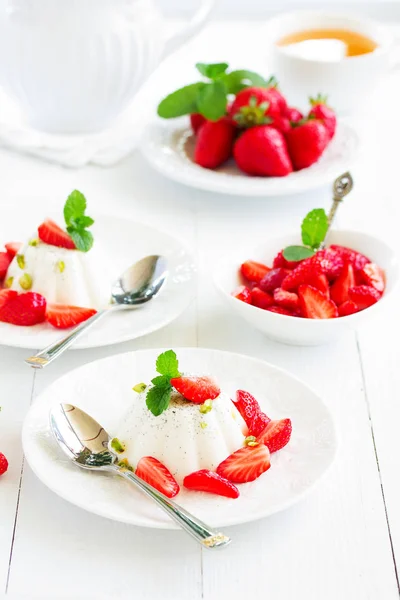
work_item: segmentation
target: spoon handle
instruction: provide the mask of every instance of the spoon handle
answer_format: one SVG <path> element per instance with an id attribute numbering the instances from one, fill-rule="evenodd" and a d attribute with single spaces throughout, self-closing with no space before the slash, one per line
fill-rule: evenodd
<path id="1" fill-rule="evenodd" d="M 184 530 L 202 545 L 203 547 L 211 549 L 225 546 L 230 543 L 231 539 L 222 533 L 212 529 L 173 501 L 138 477 L 132 472 L 116 466 L 113 466 L 106 469 L 123 477 L 132 483 L 158 504 L 158 506 L 162 509 Z"/>
<path id="2" fill-rule="evenodd" d="M 75 342 L 75 340 L 83 334 L 99 320 L 105 316 L 111 309 L 104 309 L 96 313 L 91 317 L 77 326 L 67 335 L 59 341 L 48 346 L 44 349 L 36 354 L 26 359 L 25 362 L 35 368 L 41 369 L 45 367 L 58 357 Z"/>

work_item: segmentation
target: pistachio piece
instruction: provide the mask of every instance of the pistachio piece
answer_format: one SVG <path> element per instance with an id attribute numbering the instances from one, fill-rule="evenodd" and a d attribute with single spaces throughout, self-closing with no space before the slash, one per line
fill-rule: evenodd
<path id="1" fill-rule="evenodd" d="M 123 459 L 117 463 L 118 466 L 129 471 L 134 472 L 134 470 L 132 466 L 129 463 L 127 458 L 125 458 Z"/>
<path id="2" fill-rule="evenodd" d="M 203 430 L 204 429 L 208 426 L 206 422 L 202 421 L 200 422 L 200 426 Z"/>
<path id="3" fill-rule="evenodd" d="M 16 257 L 17 263 L 21 270 L 25 268 L 25 259 L 24 255 L 17 254 Z"/>
<path id="4" fill-rule="evenodd" d="M 56 266 L 57 270 L 61 273 L 63 273 L 65 269 L 65 262 L 60 260 L 56 263 Z"/>
<path id="5" fill-rule="evenodd" d="M 200 405 L 199 409 L 200 413 L 205 414 L 211 411 L 212 409 L 212 400 L 208 399 L 210 400 L 206 400 L 204 403 Z"/>
<path id="6" fill-rule="evenodd" d="M 13 283 L 14 277 L 10 276 L 5 280 L 4 284 L 6 288 L 11 288 L 11 287 Z"/>
<path id="7" fill-rule="evenodd" d="M 22 289 L 26 290 L 26 291 L 31 289 L 33 281 L 32 282 L 32 278 L 28 273 L 24 273 L 24 275 L 20 277 L 19 281 L 19 285 L 20 285 Z"/>
<path id="8" fill-rule="evenodd" d="M 118 438 L 113 438 L 111 441 L 111 447 L 116 453 L 120 454 L 124 452 L 126 447 L 125 448 L 125 444 L 121 442 Z"/>
<path id="9" fill-rule="evenodd" d="M 136 385 L 131 389 L 134 391 L 138 393 L 142 393 L 147 387 L 148 386 L 144 383 L 140 383 Z"/>
<path id="10" fill-rule="evenodd" d="M 244 441 L 244 444 L 248 446 L 253 447 L 259 445 L 259 441 L 258 443 L 257 440 L 255 436 L 247 436 Z"/>
<path id="11" fill-rule="evenodd" d="M 28 242 L 29 246 L 33 246 L 34 247 L 38 245 L 39 244 L 39 240 L 37 239 L 33 239 Z"/>

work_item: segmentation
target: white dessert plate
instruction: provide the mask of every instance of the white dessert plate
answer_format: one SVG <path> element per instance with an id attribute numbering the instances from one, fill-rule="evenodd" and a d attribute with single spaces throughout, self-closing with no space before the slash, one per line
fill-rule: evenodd
<path id="1" fill-rule="evenodd" d="M 195 272 L 194 259 L 185 247 L 173 237 L 150 226 L 123 218 L 97 216 L 93 230 L 96 243 L 103 248 L 109 261 L 108 269 L 104 268 L 103 276 L 110 278 L 110 291 L 112 280 L 117 278 L 127 267 L 146 255 L 159 254 L 167 257 L 169 268 L 169 276 L 160 294 L 150 302 L 136 310 L 116 312 L 106 317 L 96 326 L 91 329 L 71 347 L 75 349 L 91 348 L 109 345 L 141 337 L 165 326 L 179 316 L 193 299 L 195 291 Z M 40 349 L 58 340 L 70 330 L 57 329 L 46 323 L 28 327 L 22 327 L 0 322 L 0 344 L 30 349 Z M 13 239 L 26 239 L 31 231 L 12 231 Z M 2 232 L 1 242 L 6 241 Z"/>
<path id="2" fill-rule="evenodd" d="M 271 456 L 271 468 L 256 481 L 239 486 L 241 496 L 234 500 L 201 492 L 186 491 L 182 488 L 174 500 L 214 527 L 232 525 L 260 519 L 290 506 L 309 492 L 325 473 L 334 460 L 337 447 L 337 440 L 332 416 L 322 400 L 306 385 L 286 372 L 262 361 L 241 355 L 209 349 L 189 348 L 175 349 L 182 370 L 202 374 L 213 374 L 224 392 L 232 395 L 239 388 L 248 390 L 255 395 L 264 410 L 273 418 L 291 417 L 293 426 L 292 438 L 287 446 Z M 25 455 L 32 469 L 43 483 L 66 500 L 92 513 L 118 521 L 145 527 L 175 529 L 175 524 L 151 501 L 125 481 L 115 477 L 84 471 L 69 461 L 58 447 L 49 429 L 49 409 L 55 403 L 72 402 L 93 416 L 111 435 L 115 435 L 118 422 L 135 398 L 131 387 L 140 381 L 149 381 L 154 375 L 156 358 L 163 350 L 152 349 L 117 355 L 93 362 L 70 372 L 56 381 L 39 396 L 29 411 L 24 424 L 22 438 Z"/>
<path id="3" fill-rule="evenodd" d="M 247 176 L 238 169 L 232 159 L 217 170 L 204 169 L 193 162 L 195 139 L 188 125 L 187 116 L 182 118 L 164 122 L 160 120 L 148 126 L 143 140 L 142 151 L 149 163 L 159 172 L 170 179 L 189 186 L 214 192 L 246 196 L 275 196 L 296 194 L 331 183 L 338 175 L 351 167 L 356 157 L 359 144 L 359 139 L 355 130 L 347 124 L 339 122 L 335 136 L 318 162 L 310 167 L 283 177 L 264 178 Z"/>

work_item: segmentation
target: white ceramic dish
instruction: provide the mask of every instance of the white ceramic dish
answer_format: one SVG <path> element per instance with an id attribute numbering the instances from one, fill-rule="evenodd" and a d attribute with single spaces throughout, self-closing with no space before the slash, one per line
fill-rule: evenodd
<path id="1" fill-rule="evenodd" d="M 159 296 L 138 310 L 117 312 L 107 317 L 97 326 L 93 328 L 73 345 L 74 349 L 90 348 L 109 345 L 141 337 L 166 325 L 178 317 L 193 299 L 195 291 L 195 270 L 193 257 L 180 242 L 169 235 L 150 226 L 121 218 L 96 216 L 96 222 L 93 228 L 96 243 L 105 250 L 112 268 L 112 273 L 104 273 L 104 277 L 108 277 L 110 282 L 137 260 L 147 255 L 154 254 L 164 255 L 168 261 L 170 274 L 166 283 Z M 20 327 L 5 323 L 0 323 L 0 344 L 31 349 L 39 349 L 57 341 L 69 330 L 59 330 L 46 323 L 30 327 Z M 29 230 L 13 231 L 13 239 L 24 239 L 33 231 Z M 2 237 L 0 244 L 9 240 Z"/>
<path id="2" fill-rule="evenodd" d="M 272 178 L 251 177 L 244 174 L 236 167 L 233 159 L 216 170 L 203 169 L 192 161 L 195 139 L 188 125 L 188 117 L 183 118 L 165 122 L 160 120 L 149 126 L 146 131 L 143 142 L 142 151 L 149 163 L 159 172 L 170 179 L 189 186 L 214 192 L 247 196 L 276 196 L 300 193 L 330 183 L 342 172 L 348 170 L 355 160 L 360 140 L 355 130 L 347 124 L 339 123 L 335 137 L 319 161 L 309 168 L 293 173 L 286 177 Z"/>
<path id="3" fill-rule="evenodd" d="M 332 341 L 350 329 L 356 329 L 364 322 L 385 309 L 399 278 L 399 268 L 397 258 L 394 252 L 386 243 L 371 235 L 359 232 L 342 230 L 343 231 L 332 231 L 329 237 L 329 243 L 347 246 L 364 254 L 379 265 L 385 270 L 387 282 L 385 293 L 381 299 L 374 305 L 365 310 L 350 316 L 333 319 L 319 320 L 298 318 L 274 313 L 247 304 L 233 297 L 232 293 L 242 282 L 239 272 L 240 264 L 249 259 L 272 265 L 273 259 L 280 250 L 286 246 L 301 243 L 299 234 L 288 235 L 268 240 L 253 250 L 242 250 L 221 260 L 214 272 L 214 283 L 231 309 L 269 337 L 280 342 L 296 345 L 318 345 Z"/>
<path id="4" fill-rule="evenodd" d="M 209 494 L 182 490 L 176 498 L 177 502 L 213 526 L 233 525 L 261 518 L 286 508 L 302 498 L 320 479 L 334 460 L 337 447 L 337 440 L 332 416 L 322 400 L 304 384 L 286 372 L 259 360 L 218 350 L 182 348 L 175 350 L 180 362 L 180 368 L 188 372 L 213 373 L 223 390 L 232 395 L 238 388 L 247 389 L 257 397 L 265 411 L 275 418 L 290 416 L 293 424 L 292 439 L 284 449 L 272 455 L 272 465 L 268 472 L 252 483 L 240 485 L 240 498 L 233 500 Z M 115 433 L 120 417 L 135 398 L 131 388 L 137 381 L 148 381 L 154 375 L 155 359 L 162 350 L 153 349 L 113 356 L 93 362 L 71 372 L 56 381 L 39 396 L 26 417 L 22 436 L 25 455 L 32 469 L 44 484 L 66 500 L 93 513 L 115 520 L 140 526 L 172 529 L 176 527 L 160 509 L 125 481 L 97 473 L 89 473 L 70 463 L 55 442 L 49 429 L 49 411 L 52 403 L 72 401 L 94 416 L 111 434 Z"/>

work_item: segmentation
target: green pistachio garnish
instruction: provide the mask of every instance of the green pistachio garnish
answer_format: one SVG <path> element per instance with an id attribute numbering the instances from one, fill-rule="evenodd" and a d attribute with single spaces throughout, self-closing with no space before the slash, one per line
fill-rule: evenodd
<path id="1" fill-rule="evenodd" d="M 144 383 L 140 383 L 136 385 L 131 389 L 134 391 L 138 393 L 140 393 L 144 392 L 147 387 L 148 386 Z"/>
<path id="2" fill-rule="evenodd" d="M 125 444 L 121 442 L 118 438 L 113 438 L 111 441 L 111 447 L 115 452 L 120 454 L 124 452 L 126 447 L 125 448 Z"/>
<path id="3" fill-rule="evenodd" d="M 202 421 L 200 422 L 200 426 L 203 430 L 204 429 L 208 426 L 206 422 Z"/>
<path id="4" fill-rule="evenodd" d="M 20 268 L 23 269 L 25 268 L 25 259 L 24 255 L 21 255 L 17 254 L 16 257 L 17 263 Z"/>
<path id="5" fill-rule="evenodd" d="M 22 289 L 26 290 L 26 291 L 31 289 L 33 281 L 32 282 L 32 277 L 27 273 L 24 274 L 24 275 L 20 277 L 19 281 L 19 285 L 20 285 Z"/>
<path id="6" fill-rule="evenodd" d="M 39 244 L 39 240 L 37 239 L 33 239 L 28 242 L 29 246 L 33 246 L 34 247 L 38 245 Z"/>
<path id="7" fill-rule="evenodd" d="M 210 400 L 206 400 L 204 403 L 200 405 L 199 409 L 200 413 L 205 414 L 211 411 L 212 409 L 212 400 L 208 399 Z"/>
<path id="8" fill-rule="evenodd" d="M 117 465 L 123 469 L 130 470 L 128 471 L 134 472 L 134 470 L 132 466 L 129 463 L 127 458 L 124 458 L 124 459 L 118 462 Z"/>
<path id="9" fill-rule="evenodd" d="M 258 443 L 257 440 L 255 436 L 247 436 L 244 441 L 244 444 L 248 446 L 253 447 L 259 445 L 259 441 Z"/>
<path id="10" fill-rule="evenodd" d="M 65 269 L 65 265 L 64 261 L 61 261 L 61 260 L 56 263 L 56 267 L 60 273 L 63 273 Z"/>
<path id="11" fill-rule="evenodd" d="M 13 283 L 14 277 L 11 276 L 6 279 L 4 284 L 6 288 L 10 288 L 11 287 Z"/>

